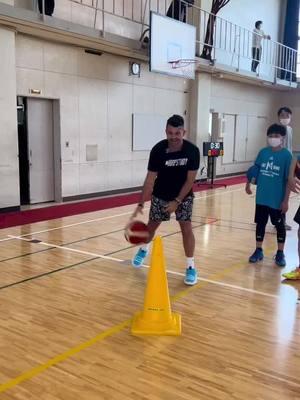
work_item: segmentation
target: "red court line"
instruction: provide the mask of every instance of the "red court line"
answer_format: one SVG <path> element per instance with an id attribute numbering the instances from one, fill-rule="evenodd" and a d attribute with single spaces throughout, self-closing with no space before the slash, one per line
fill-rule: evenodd
<path id="1" fill-rule="evenodd" d="M 120 195 L 116 195 L 109 197 L 102 198 L 71 203 L 62 204 L 41 208 L 0 214 L 0 229 L 21 225 L 29 224 L 42 221 L 54 219 L 85 213 L 118 207 L 137 203 L 140 195 L 139 193 L 129 193 L 131 194 Z M 217 182 L 229 186 L 237 184 L 244 183 L 247 179 L 243 176 L 239 176 L 217 180 Z M 210 188 L 206 185 L 202 185 L 194 184 L 194 192 L 202 191 Z"/>

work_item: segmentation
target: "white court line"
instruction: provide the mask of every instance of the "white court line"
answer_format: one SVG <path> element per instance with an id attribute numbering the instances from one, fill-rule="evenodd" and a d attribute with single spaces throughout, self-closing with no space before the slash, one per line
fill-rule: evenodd
<path id="1" fill-rule="evenodd" d="M 105 217 L 101 217 L 76 223 L 48 229 L 33 232 L 25 234 L 18 236 L 18 238 L 23 237 L 35 235 L 48 232 L 62 229 L 72 227 L 89 223 L 93 222 L 106 220 L 114 218 L 132 214 L 132 211 L 128 212 Z M 219 192 L 205 196 L 201 196 L 195 197 L 194 201 L 195 200 L 199 200 L 208 198 L 223 194 L 227 194 L 243 190 L 242 188 L 238 188 L 240 189 L 229 190 L 231 191 Z M 14 239 L 16 237 L 9 235 L 8 234 L 10 240 Z M 149 207 L 146 207 L 145 210 L 149 209 Z M 98 210 L 101 211 L 103 210 Z"/>
<path id="2" fill-rule="evenodd" d="M 72 227 L 89 223 L 93 222 L 106 220 L 114 218 L 119 217 L 126 215 L 132 214 L 132 212 L 126 212 L 124 213 L 118 214 L 110 216 L 97 218 L 95 219 L 87 220 L 80 222 L 76 223 L 48 229 L 33 232 L 21 235 L 18 237 L 24 237 L 28 236 L 35 235 L 42 233 L 53 231 L 62 229 Z M 101 211 L 103 210 L 98 210 Z M 10 236 L 12 235 L 7 235 Z M 13 238 L 15 237 L 10 237 Z"/>
<path id="3" fill-rule="evenodd" d="M 5 237 L 7 238 L 0 239 L 0 242 L 8 241 L 14 239 L 10 237 Z"/>
<path id="4" fill-rule="evenodd" d="M 42 241 L 37 243 L 37 244 L 44 245 L 44 246 L 56 248 L 66 250 L 77 253 L 91 256 L 118 262 L 124 262 L 124 260 L 118 259 L 113 257 L 102 255 L 100 255 L 96 253 L 87 252 L 83 250 L 80 250 L 58 245 L 52 244 L 45 242 Z M 32 239 L 26 239 L 21 237 L 10 235 L 8 236 L 12 238 L 22 240 L 30 243 Z"/>
<path id="5" fill-rule="evenodd" d="M 120 263 L 124 263 L 126 260 L 116 258 L 99 254 L 71 248 L 64 246 L 57 245 L 44 242 L 40 242 L 36 244 L 38 244 L 46 246 L 60 249 L 65 250 L 72 252 L 99 258 L 108 260 Z M 216 285 L 229 288 L 256 294 L 267 297 L 275 298 L 279 298 L 279 296 L 247 288 L 218 281 L 211 280 L 203 278 L 199 278 L 199 280 L 205 282 Z M 184 277 L 186 274 L 166 269 L 167 273 L 170 274 Z M 31 242 L 31 239 L 27 239 L 15 236 L 9 235 L 14 239 L 22 240 L 27 242 Z M 151 268 L 147 265 L 143 265 L 144 268 Z"/>

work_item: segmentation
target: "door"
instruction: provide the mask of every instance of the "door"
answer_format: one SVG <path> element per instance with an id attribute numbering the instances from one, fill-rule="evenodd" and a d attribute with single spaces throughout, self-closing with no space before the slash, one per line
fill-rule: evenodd
<path id="1" fill-rule="evenodd" d="M 266 117 L 252 116 L 248 116 L 247 140 L 246 153 L 246 161 L 251 161 L 255 160 L 258 153 L 260 149 L 266 146 L 266 142 L 267 140 L 266 136 L 266 132 L 268 124 L 268 120 Z"/>
<path id="2" fill-rule="evenodd" d="M 246 154 L 247 132 L 247 116 L 245 115 L 237 115 L 236 120 L 236 133 L 235 144 L 234 161 L 238 163 L 239 162 L 245 162 L 246 160 Z"/>
<path id="3" fill-rule="evenodd" d="M 54 146 L 53 123 L 53 103 L 51 100 L 28 98 L 27 101 L 27 124 L 28 140 L 29 164 L 30 204 L 37 203 L 54 201 L 55 194 L 54 187 Z"/>
<path id="4" fill-rule="evenodd" d="M 17 99 L 17 103 L 18 137 L 18 146 L 19 168 L 20 196 L 20 204 L 23 205 L 29 204 L 29 176 L 28 139 L 27 135 L 26 112 L 26 99 L 18 96 Z"/>
<path id="5" fill-rule="evenodd" d="M 223 139 L 224 151 L 224 155 L 222 158 L 222 164 L 230 164 L 234 162 L 234 158 L 235 136 L 235 115 L 225 114 L 224 115 L 224 122 Z"/>

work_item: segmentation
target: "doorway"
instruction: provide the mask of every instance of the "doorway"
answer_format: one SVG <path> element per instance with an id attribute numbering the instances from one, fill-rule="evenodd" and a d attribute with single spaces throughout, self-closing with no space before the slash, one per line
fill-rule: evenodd
<path id="1" fill-rule="evenodd" d="M 60 167 L 60 146 L 59 133 L 55 128 L 60 125 L 55 121 L 58 117 L 55 113 L 58 101 L 52 100 L 17 96 L 18 126 L 19 166 L 20 190 L 20 201 L 21 205 L 51 202 L 60 199 L 60 182 L 61 178 Z"/>

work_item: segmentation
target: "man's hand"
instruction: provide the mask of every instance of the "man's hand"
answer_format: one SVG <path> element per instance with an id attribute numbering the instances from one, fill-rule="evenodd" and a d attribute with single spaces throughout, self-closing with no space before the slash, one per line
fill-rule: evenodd
<path id="1" fill-rule="evenodd" d="M 246 193 L 249 195 L 253 194 L 252 193 L 251 186 L 249 182 L 247 182 L 245 189 Z"/>
<path id="2" fill-rule="evenodd" d="M 143 212 L 143 205 L 140 204 L 138 205 L 137 206 L 131 217 L 131 219 L 133 219 L 137 217 L 137 215 L 141 214 L 142 216 Z"/>
<path id="3" fill-rule="evenodd" d="M 165 208 L 166 211 L 171 214 L 176 211 L 177 208 L 179 204 L 177 203 L 179 202 L 173 201 L 172 201 L 168 203 Z"/>
<path id="4" fill-rule="evenodd" d="M 288 210 L 288 201 L 283 201 L 281 204 L 281 210 L 284 215 Z"/>
<path id="5" fill-rule="evenodd" d="M 289 180 L 288 185 L 290 190 L 295 193 L 299 193 L 300 191 L 300 179 L 296 178 L 298 177 L 294 177 L 290 179 Z"/>

